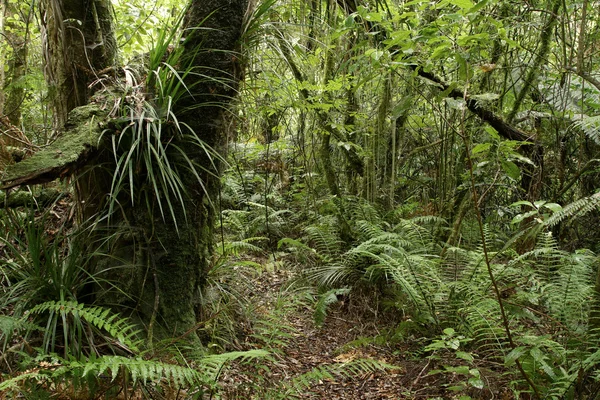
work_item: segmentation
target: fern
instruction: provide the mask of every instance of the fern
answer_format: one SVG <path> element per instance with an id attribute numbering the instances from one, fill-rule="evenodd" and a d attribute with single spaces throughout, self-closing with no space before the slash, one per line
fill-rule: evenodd
<path id="1" fill-rule="evenodd" d="M 325 257 L 336 255 L 340 253 L 342 248 L 342 242 L 339 238 L 339 232 L 335 227 L 337 223 L 333 217 L 328 217 L 323 219 L 319 225 L 308 226 L 305 230 L 310 244 L 318 253 Z"/>
<path id="2" fill-rule="evenodd" d="M 322 326 L 324 322 L 327 315 L 327 308 L 338 301 L 338 296 L 343 295 L 347 295 L 351 290 L 347 288 L 343 288 L 341 289 L 332 289 L 321 295 L 315 306 L 314 317 L 315 322 L 317 326 Z"/>
<path id="3" fill-rule="evenodd" d="M 584 114 L 578 114 L 577 119 L 573 122 L 573 126 L 585 132 L 585 134 L 598 144 L 600 144 L 600 116 L 588 116 Z"/>
<path id="4" fill-rule="evenodd" d="M 138 329 L 126 319 L 120 317 L 116 314 L 113 314 L 109 309 L 101 307 L 93 307 L 72 301 L 50 301 L 38 305 L 32 308 L 23 318 L 27 318 L 32 315 L 48 312 L 52 315 L 60 315 L 63 320 L 66 320 L 65 315 L 71 315 L 76 322 L 81 318 L 99 330 L 105 330 L 109 335 L 120 343 L 120 347 L 125 347 L 128 351 L 135 352 L 139 351 L 140 340 L 138 337 L 140 330 Z M 49 339 L 48 337 L 45 340 L 46 344 Z"/>
<path id="5" fill-rule="evenodd" d="M 81 360 L 66 360 L 55 355 L 50 357 L 43 355 L 36 359 L 37 366 L 31 371 L 0 383 L 0 391 L 17 388 L 23 381 L 41 381 L 46 380 L 57 381 L 61 379 L 86 378 L 96 378 L 109 375 L 112 382 L 125 372 L 135 386 L 135 383 L 162 382 L 179 387 L 194 387 L 200 385 L 211 385 L 216 381 L 220 372 L 225 364 L 234 360 L 240 360 L 245 361 L 268 356 L 268 352 L 261 350 L 253 350 L 244 352 L 233 352 L 207 356 L 198 360 L 195 368 L 162 362 L 154 360 L 147 360 L 140 357 L 131 358 L 120 356 L 111 356 L 91 357 Z"/>
<path id="6" fill-rule="evenodd" d="M 227 241 L 217 248 L 217 251 L 220 252 L 220 256 L 224 257 L 229 256 L 239 256 L 243 253 L 251 253 L 249 252 L 259 253 L 259 254 L 263 252 L 262 248 L 252 243 L 262 241 L 269 239 L 266 237 L 251 237 L 240 240 L 234 241 Z"/>
<path id="7" fill-rule="evenodd" d="M 575 201 L 569 204 L 552 214 L 546 221 L 547 226 L 552 227 L 567 219 L 573 220 L 571 219 L 579 218 L 594 210 L 600 209 L 600 192 L 599 192 L 592 195 Z"/>
<path id="8" fill-rule="evenodd" d="M 0 383 L 0 393 L 5 392 L 12 390 L 18 390 L 23 383 L 29 381 L 41 382 L 48 379 L 48 375 L 43 373 L 38 370 L 34 370 L 19 374 L 19 375 L 9 379 L 7 379 Z"/>
<path id="9" fill-rule="evenodd" d="M 561 264 L 555 274 L 550 278 L 550 282 L 544 290 L 546 294 L 545 299 L 547 300 L 550 313 L 563 322 L 571 329 L 575 332 L 579 331 L 587 325 L 589 317 L 589 307 L 593 300 L 594 295 L 595 265 L 596 258 L 588 251 L 569 254 L 561 259 Z"/>
<path id="10" fill-rule="evenodd" d="M 371 374 L 373 373 L 398 369 L 399 368 L 387 363 L 369 358 L 358 359 L 343 363 L 320 366 L 314 368 L 307 372 L 296 377 L 289 382 L 285 382 L 282 386 L 270 392 L 266 397 L 279 397 L 288 398 L 291 396 L 297 396 L 305 392 L 316 383 L 327 380 L 332 381 L 339 379 L 351 379 L 358 376 Z M 279 396 L 273 396 L 276 392 Z"/>
<path id="11" fill-rule="evenodd" d="M 197 368 L 200 370 L 203 381 L 208 382 L 214 382 L 217 380 L 218 376 L 224 365 L 232 361 L 237 360 L 244 362 L 269 357 L 269 351 L 261 349 L 254 349 L 254 350 L 230 352 L 219 354 L 205 356 L 196 362 L 197 364 Z"/>

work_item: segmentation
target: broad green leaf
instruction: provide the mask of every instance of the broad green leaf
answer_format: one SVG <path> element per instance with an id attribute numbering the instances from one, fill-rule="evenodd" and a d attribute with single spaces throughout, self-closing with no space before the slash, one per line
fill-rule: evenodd
<path id="1" fill-rule="evenodd" d="M 487 124 L 484 128 L 484 129 L 492 139 L 500 139 L 500 137 L 496 129 L 488 125 Z"/>
<path id="2" fill-rule="evenodd" d="M 510 207 L 515 207 L 523 205 L 526 205 L 532 208 L 536 208 L 533 203 L 529 202 L 530 201 L 526 201 L 522 200 L 524 201 L 518 201 L 511 204 Z"/>
<path id="3" fill-rule="evenodd" d="M 456 357 L 467 361 L 471 362 L 475 359 L 474 358 L 470 353 L 461 351 L 457 351 L 456 353 Z"/>
<path id="4" fill-rule="evenodd" d="M 486 152 L 491 148 L 492 144 L 490 143 L 478 143 L 472 150 L 472 155 L 475 155 L 481 153 Z"/>
<path id="5" fill-rule="evenodd" d="M 483 93 L 485 94 L 476 95 L 472 95 L 471 98 L 480 101 L 493 101 L 498 99 L 499 97 L 500 99 L 500 95 L 495 93 Z"/>
<path id="6" fill-rule="evenodd" d="M 434 60 L 440 59 L 444 57 L 446 57 L 450 54 L 449 45 L 446 43 L 443 44 L 437 47 L 434 50 L 431 55 L 431 59 Z"/>
<path id="7" fill-rule="evenodd" d="M 462 366 L 453 367 L 447 366 L 445 367 L 448 372 L 453 372 L 458 374 L 469 375 L 470 368 L 469 367 L 465 365 L 460 365 Z"/>
<path id="8" fill-rule="evenodd" d="M 455 332 L 456 331 L 452 328 L 447 328 L 443 330 L 443 333 L 447 336 L 454 336 Z"/>
<path id="9" fill-rule="evenodd" d="M 469 9 L 473 7 L 474 5 L 474 3 L 470 0 L 449 0 L 449 3 L 459 7 L 459 8 L 464 9 Z"/>
<path id="10" fill-rule="evenodd" d="M 479 378 L 470 378 L 468 381 L 469 385 L 470 385 L 478 389 L 483 389 L 484 385 L 484 382 Z"/>
<path id="11" fill-rule="evenodd" d="M 370 12 L 365 15 L 365 19 L 368 21 L 375 22 L 381 22 L 383 18 L 382 14 L 377 12 Z"/>
<path id="12" fill-rule="evenodd" d="M 526 219 L 530 217 L 538 214 L 538 212 L 537 210 L 533 210 L 526 213 L 520 214 L 516 216 L 512 219 L 511 224 L 516 224 L 521 222 Z"/>
<path id="13" fill-rule="evenodd" d="M 554 212 L 558 212 L 558 211 L 562 210 L 562 206 L 556 203 L 546 203 L 542 206 L 549 209 Z"/>
<path id="14" fill-rule="evenodd" d="M 502 164 L 502 169 L 505 171 L 508 176 L 514 180 L 519 180 L 520 176 L 520 170 L 518 166 L 514 163 L 510 161 L 502 161 L 501 166 Z"/>

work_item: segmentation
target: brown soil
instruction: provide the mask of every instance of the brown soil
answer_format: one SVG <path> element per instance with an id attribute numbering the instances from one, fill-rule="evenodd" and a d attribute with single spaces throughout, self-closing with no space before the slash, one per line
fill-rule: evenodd
<path id="1" fill-rule="evenodd" d="M 368 342 L 367 338 L 383 337 L 382 332 L 397 326 L 399 320 L 392 315 L 376 313 L 363 303 L 372 300 L 365 296 L 357 296 L 349 300 L 350 304 L 339 303 L 332 306 L 323 326 L 318 328 L 314 323 L 313 308 L 308 304 L 303 304 L 286 314 L 282 323 L 292 328 L 292 337 L 284 343 L 270 348 L 275 354 L 275 360 L 270 362 L 260 361 L 263 369 L 250 365 L 237 365 L 222 375 L 220 382 L 222 386 L 220 393 L 224 399 L 264 399 L 268 398 L 329 399 L 458 399 L 462 398 L 483 399 L 509 399 L 514 398 L 508 388 L 501 388 L 498 382 L 499 378 L 491 366 L 480 363 L 475 365 L 482 374 L 486 386 L 482 389 L 467 387 L 461 390 L 452 390 L 451 386 L 457 386 L 468 380 L 463 376 L 452 374 L 430 374 L 433 370 L 442 369 L 444 365 L 458 365 L 455 359 L 430 359 L 419 350 L 425 345 L 414 338 L 392 344 L 351 344 L 355 341 Z M 342 374 L 332 374 L 334 378 L 318 380 L 298 389 L 290 388 L 290 383 L 318 368 L 338 368 L 357 359 L 371 359 L 396 367 L 362 374 L 353 374 L 349 377 Z M 286 280 L 283 273 L 263 273 L 260 277 L 260 292 L 255 294 L 267 309 L 274 304 L 268 299 L 280 291 Z M 429 337 L 437 337 L 432 333 Z"/>

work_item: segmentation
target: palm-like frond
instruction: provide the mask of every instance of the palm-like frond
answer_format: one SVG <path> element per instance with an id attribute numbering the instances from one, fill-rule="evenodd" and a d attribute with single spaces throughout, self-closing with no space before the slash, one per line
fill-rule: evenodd
<path id="1" fill-rule="evenodd" d="M 576 218 L 579 218 L 594 210 L 600 209 L 600 192 L 587 197 L 582 198 L 571 203 L 551 215 L 546 222 L 547 225 L 551 227 L 556 225 L 566 219 L 572 220 Z"/>

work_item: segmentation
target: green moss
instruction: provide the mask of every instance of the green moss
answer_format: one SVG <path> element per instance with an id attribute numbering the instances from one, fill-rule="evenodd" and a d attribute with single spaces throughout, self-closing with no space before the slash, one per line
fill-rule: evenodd
<path id="1" fill-rule="evenodd" d="M 97 104 L 90 104 L 76 108 L 70 112 L 64 133 L 53 143 L 39 151 L 31 157 L 24 160 L 7 168 L 2 179 L 3 184 L 10 186 L 21 184 L 46 182 L 70 173 L 72 168 L 81 163 L 98 147 L 98 143 L 103 131 L 107 113 Z"/>

